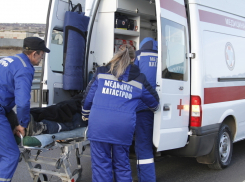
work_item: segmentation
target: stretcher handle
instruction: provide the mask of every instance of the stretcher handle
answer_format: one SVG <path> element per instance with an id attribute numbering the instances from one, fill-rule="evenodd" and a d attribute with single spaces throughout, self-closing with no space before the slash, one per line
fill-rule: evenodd
<path id="1" fill-rule="evenodd" d="M 23 147 L 23 137 L 21 133 L 18 134 L 20 134 L 21 142 L 21 147 Z"/>
<path id="2" fill-rule="evenodd" d="M 87 139 L 87 134 L 88 128 L 87 126 L 84 132 L 84 141 L 88 140 Z"/>

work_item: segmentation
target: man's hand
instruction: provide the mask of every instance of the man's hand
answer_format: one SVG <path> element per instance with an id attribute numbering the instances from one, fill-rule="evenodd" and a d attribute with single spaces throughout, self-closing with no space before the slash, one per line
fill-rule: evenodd
<path id="1" fill-rule="evenodd" d="M 84 121 L 88 121 L 88 118 L 82 115 L 82 120 Z"/>
<path id="2" fill-rule="evenodd" d="M 20 125 L 19 125 L 17 126 L 16 126 L 13 132 L 15 133 L 13 134 L 15 134 L 19 137 L 20 137 L 20 133 L 24 138 L 25 134 L 25 128 Z"/>

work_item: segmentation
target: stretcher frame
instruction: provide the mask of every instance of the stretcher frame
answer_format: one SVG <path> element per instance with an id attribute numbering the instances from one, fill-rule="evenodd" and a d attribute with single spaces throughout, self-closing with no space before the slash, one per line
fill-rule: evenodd
<path id="1" fill-rule="evenodd" d="M 64 182 L 73 182 L 80 181 L 82 177 L 82 168 L 80 160 L 82 156 L 91 157 L 88 155 L 84 155 L 83 152 L 85 151 L 86 147 L 90 142 L 86 139 L 87 128 L 84 135 L 86 137 L 69 138 L 62 140 L 63 142 L 59 142 L 55 141 L 52 143 L 44 147 L 31 147 L 23 145 L 23 138 L 21 135 L 21 143 L 19 148 L 24 148 L 20 155 L 20 162 L 23 157 L 26 164 L 27 164 L 29 173 L 33 179 L 33 182 L 44 182 L 49 181 L 47 175 L 56 176 L 60 178 Z M 60 157 L 56 158 L 52 158 L 40 156 L 41 152 L 47 152 L 51 150 L 57 149 L 58 148 L 61 150 Z M 72 173 L 70 168 L 71 166 L 69 159 L 72 150 L 75 150 L 76 152 L 77 170 L 76 168 Z M 40 164 L 47 164 L 55 167 L 55 170 L 59 171 L 49 170 L 42 169 Z M 31 151 L 36 150 L 36 155 L 31 155 Z M 65 172 L 59 172 L 63 168 Z M 34 167 L 33 163 L 36 164 Z"/>

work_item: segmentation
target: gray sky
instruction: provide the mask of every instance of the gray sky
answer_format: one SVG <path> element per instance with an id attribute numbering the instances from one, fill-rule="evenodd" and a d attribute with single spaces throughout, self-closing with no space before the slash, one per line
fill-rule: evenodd
<path id="1" fill-rule="evenodd" d="M 44 24 L 46 23 L 46 19 L 49 2 L 49 0 L 0 0 L 0 23 L 40 23 Z"/>

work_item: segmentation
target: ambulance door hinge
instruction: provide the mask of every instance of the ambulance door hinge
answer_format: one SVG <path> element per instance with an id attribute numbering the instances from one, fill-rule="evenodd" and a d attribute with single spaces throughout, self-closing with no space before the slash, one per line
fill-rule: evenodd
<path id="1" fill-rule="evenodd" d="M 48 100 L 49 90 L 42 90 L 42 97 L 43 95 L 42 100 L 43 98 L 42 103 L 44 104 L 48 104 Z"/>
<path id="2" fill-rule="evenodd" d="M 196 55 L 195 53 L 186 53 L 186 58 L 188 59 L 189 58 L 193 59 L 197 56 Z"/>
<path id="3" fill-rule="evenodd" d="M 189 136 L 192 136 L 193 133 L 191 129 L 188 133 Z"/>
<path id="4" fill-rule="evenodd" d="M 45 84 L 47 85 L 47 80 L 44 80 L 40 83 Z"/>

